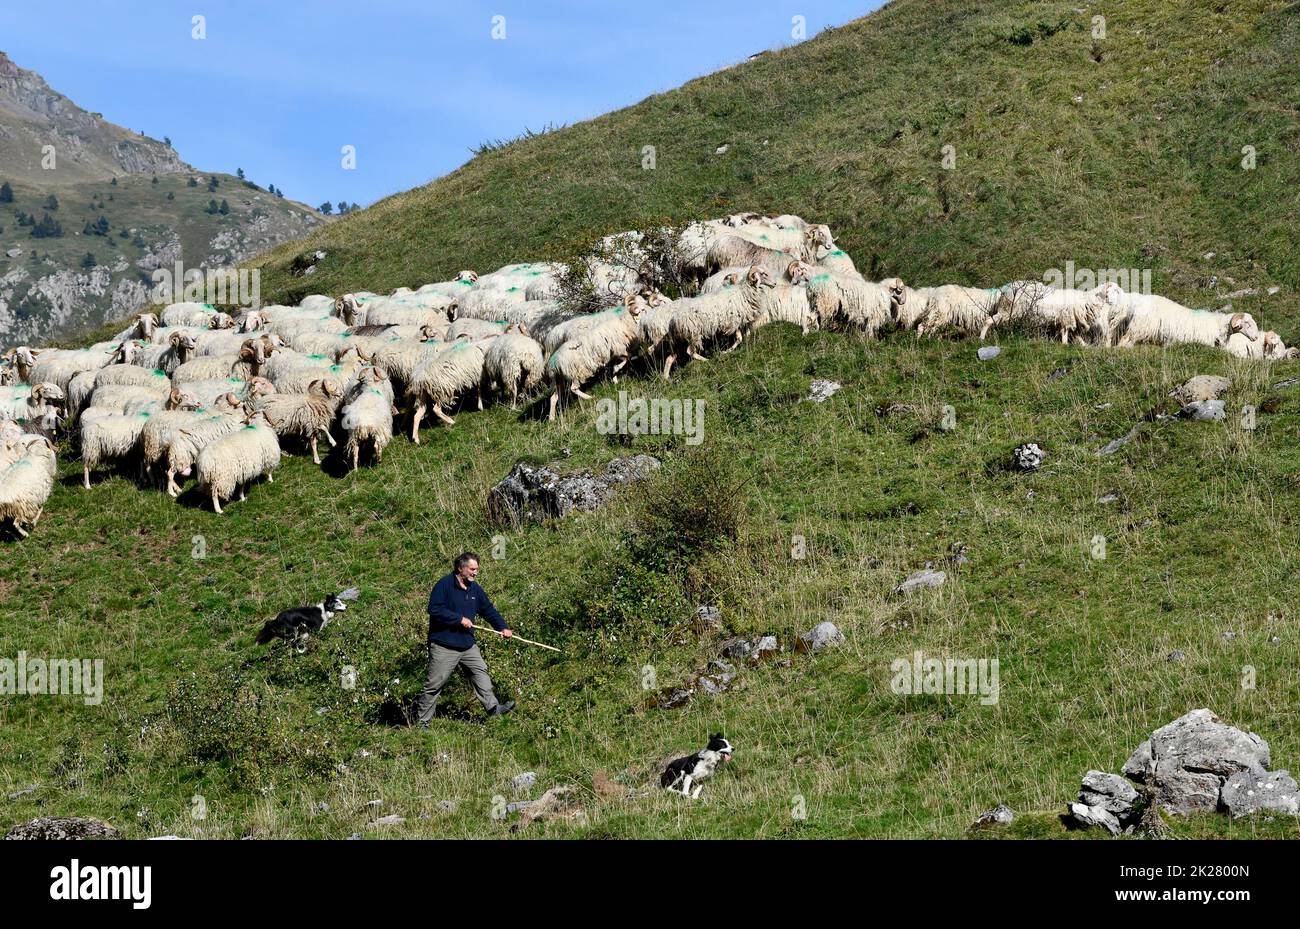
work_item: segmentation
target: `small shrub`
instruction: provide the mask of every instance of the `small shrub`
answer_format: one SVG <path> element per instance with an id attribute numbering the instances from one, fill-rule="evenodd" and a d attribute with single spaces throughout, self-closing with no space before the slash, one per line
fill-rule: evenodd
<path id="1" fill-rule="evenodd" d="M 227 768 L 235 782 L 245 786 L 262 786 L 273 777 L 288 775 L 308 778 L 325 776 L 335 764 L 325 745 L 312 738 L 276 704 L 275 694 L 265 685 L 244 679 L 235 667 L 192 673 L 178 681 L 167 700 L 164 715 L 178 738 L 181 755 L 200 765 L 216 763 Z"/>

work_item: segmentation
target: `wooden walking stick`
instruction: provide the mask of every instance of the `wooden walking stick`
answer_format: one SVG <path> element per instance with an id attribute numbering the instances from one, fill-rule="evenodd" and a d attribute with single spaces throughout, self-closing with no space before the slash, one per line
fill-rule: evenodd
<path id="1" fill-rule="evenodd" d="M 553 651 L 558 653 L 562 653 L 560 649 L 538 642 L 521 637 L 512 633 L 511 638 L 512 641 L 518 641 Z M 494 633 L 504 638 L 503 634 L 494 628 L 477 624 L 473 624 L 473 628 Z"/>

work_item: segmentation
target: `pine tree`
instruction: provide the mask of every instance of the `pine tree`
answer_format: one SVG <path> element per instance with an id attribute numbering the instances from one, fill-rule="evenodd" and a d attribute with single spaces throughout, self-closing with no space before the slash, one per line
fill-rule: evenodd
<path id="1" fill-rule="evenodd" d="M 243 180 L 246 178 L 244 170 L 240 167 L 241 168 L 237 168 L 236 176 L 241 180 Z"/>
<path id="2" fill-rule="evenodd" d="M 34 224 L 32 229 L 31 236 L 37 238 L 54 238 L 63 236 L 63 231 L 60 223 L 49 215 L 49 213 L 45 213 L 40 221 Z"/>
<path id="3" fill-rule="evenodd" d="M 114 187 L 118 185 L 117 178 L 113 177 L 110 182 L 111 186 L 115 186 Z"/>
<path id="4" fill-rule="evenodd" d="M 209 201 L 209 204 L 206 210 L 207 213 L 215 215 L 219 210 L 219 206 L 214 199 Z"/>
<path id="5" fill-rule="evenodd" d="M 83 268 L 88 269 L 94 268 L 97 263 L 95 256 L 88 251 L 82 260 L 81 264 Z"/>
<path id="6" fill-rule="evenodd" d="M 220 215 L 228 215 L 230 211 L 229 203 L 224 199 L 220 202 L 219 211 Z"/>
<path id="7" fill-rule="evenodd" d="M 319 212 L 325 215 L 330 215 L 333 211 L 333 204 L 328 201 L 320 205 L 318 209 Z"/>
<path id="8" fill-rule="evenodd" d="M 169 191 L 167 195 L 167 199 L 170 201 L 175 199 L 175 195 L 173 191 Z"/>
<path id="9" fill-rule="evenodd" d="M 197 180 L 193 177 L 189 177 L 187 186 L 193 188 L 198 186 Z"/>
<path id="10" fill-rule="evenodd" d="M 51 194 L 45 202 L 45 208 L 51 212 L 59 210 L 59 203 L 57 198 L 55 195 Z"/>
<path id="11" fill-rule="evenodd" d="M 0 203 L 14 203 L 14 196 L 12 188 L 8 182 L 4 182 L 0 187 Z"/>

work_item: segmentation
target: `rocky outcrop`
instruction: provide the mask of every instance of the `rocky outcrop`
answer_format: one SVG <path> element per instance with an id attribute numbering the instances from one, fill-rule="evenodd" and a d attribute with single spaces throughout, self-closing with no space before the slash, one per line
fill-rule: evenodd
<path id="1" fill-rule="evenodd" d="M 523 462 L 516 464 L 509 474 L 488 493 L 488 510 L 493 519 L 504 524 L 517 525 L 523 522 L 542 522 L 548 519 L 565 517 L 575 512 L 595 510 L 604 504 L 619 486 L 645 478 L 660 467 L 659 460 L 646 454 L 611 460 L 601 474 L 584 471 L 563 476 L 549 467 L 533 465 Z"/>
<path id="2" fill-rule="evenodd" d="M 1148 741 L 1143 742 L 1124 765 L 1122 771 L 1127 777 L 1153 788 L 1156 802 L 1172 813 L 1213 812 L 1219 808 L 1221 790 L 1228 779 L 1238 773 L 1265 775 L 1270 761 L 1268 744 L 1258 736 L 1224 724 L 1208 709 L 1197 709 L 1156 730 Z"/>
<path id="3" fill-rule="evenodd" d="M 88 817 L 40 817 L 12 828 L 4 838 L 8 840 L 35 840 L 40 841 L 106 838 L 115 839 L 120 837 L 118 830 L 104 821 Z"/>

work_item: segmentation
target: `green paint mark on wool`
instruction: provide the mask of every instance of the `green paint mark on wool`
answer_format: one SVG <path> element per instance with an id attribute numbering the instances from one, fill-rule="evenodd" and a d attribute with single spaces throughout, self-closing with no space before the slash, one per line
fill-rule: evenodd
<path id="1" fill-rule="evenodd" d="M 164 370 L 160 369 L 154 369 L 151 373 L 153 376 L 166 378 L 168 376 Z"/>
<path id="2" fill-rule="evenodd" d="M 507 292 L 517 292 L 520 288 L 517 286 L 513 286 L 509 288 L 508 288 Z"/>
<path id="3" fill-rule="evenodd" d="M 474 286 L 474 282 L 467 280 L 463 280 L 458 282 L 456 282 L 462 285 L 468 287 Z"/>
<path id="4" fill-rule="evenodd" d="M 827 273 L 825 273 L 814 276 L 812 280 L 815 282 L 825 282 L 831 280 L 831 275 Z"/>
<path id="5" fill-rule="evenodd" d="M 838 257 L 842 257 L 847 254 L 844 250 L 837 249 L 830 252 L 830 255 Z"/>
<path id="6" fill-rule="evenodd" d="M 339 365 L 336 364 L 331 366 L 327 369 L 332 372 L 337 372 L 342 370 Z"/>
<path id="7" fill-rule="evenodd" d="M 315 360 L 324 360 L 325 356 L 322 354 L 313 354 L 306 357 Z"/>
<path id="8" fill-rule="evenodd" d="M 208 303 L 203 303 L 202 306 L 209 310 L 215 310 L 214 304 Z"/>

